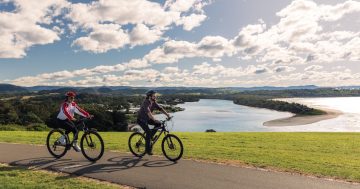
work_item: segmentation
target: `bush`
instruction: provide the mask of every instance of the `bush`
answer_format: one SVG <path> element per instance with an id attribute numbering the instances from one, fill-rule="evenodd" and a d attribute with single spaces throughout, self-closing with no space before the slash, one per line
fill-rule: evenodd
<path id="1" fill-rule="evenodd" d="M 24 131 L 27 129 L 23 126 L 17 125 L 0 125 L 0 131 Z"/>
<path id="2" fill-rule="evenodd" d="M 208 129 L 204 132 L 217 132 L 213 129 Z"/>
<path id="3" fill-rule="evenodd" d="M 33 124 L 26 127 L 27 132 L 28 131 L 46 131 L 51 130 L 46 126 L 48 125 L 42 124 Z"/>

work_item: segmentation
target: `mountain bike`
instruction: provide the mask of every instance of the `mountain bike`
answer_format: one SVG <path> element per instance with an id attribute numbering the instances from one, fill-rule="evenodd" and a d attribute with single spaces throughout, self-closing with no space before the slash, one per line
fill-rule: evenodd
<path id="1" fill-rule="evenodd" d="M 152 137 L 151 142 L 151 148 L 153 147 L 163 133 L 164 133 L 164 137 L 161 144 L 162 151 L 164 155 L 168 160 L 172 161 L 176 161 L 180 159 L 182 157 L 183 153 L 183 145 L 181 141 L 176 135 L 170 133 L 167 122 L 171 120 L 171 117 L 170 119 L 162 120 L 161 123 L 161 127 L 157 128 L 153 128 L 159 131 Z M 145 149 L 145 137 L 146 133 L 144 131 L 143 133 L 139 132 L 134 132 L 134 133 L 130 135 L 128 142 L 129 149 L 134 156 L 140 157 L 144 156 L 146 152 Z"/>
<path id="2" fill-rule="evenodd" d="M 84 124 L 90 118 L 80 118 L 76 125 L 77 128 L 81 128 L 83 134 L 80 141 L 80 145 L 81 151 L 85 158 L 86 158 L 90 161 L 95 161 L 99 160 L 102 156 L 104 152 L 104 143 L 102 138 L 99 134 L 96 129 L 90 129 Z M 65 134 L 64 130 L 59 128 L 55 128 L 50 131 L 48 135 L 46 140 L 47 148 L 51 155 L 56 158 L 60 158 L 64 156 L 67 152 L 73 145 L 74 140 L 70 141 L 68 134 Z M 65 140 L 66 141 L 60 141 Z"/>

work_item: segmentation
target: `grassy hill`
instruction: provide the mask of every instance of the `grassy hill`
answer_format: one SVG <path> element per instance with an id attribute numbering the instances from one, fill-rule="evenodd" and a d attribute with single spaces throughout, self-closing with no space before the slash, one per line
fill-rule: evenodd
<path id="1" fill-rule="evenodd" d="M 251 132 L 247 133 L 238 132 L 218 133 L 198 133 L 176 132 L 175 134 L 180 137 L 184 145 L 184 158 L 238 165 L 244 165 L 276 170 L 293 172 L 312 175 L 346 180 L 360 182 L 360 137 L 360 133 L 272 133 L 268 132 L 262 133 Z M 0 131 L 0 142 L 6 142 L 44 145 L 46 137 L 48 132 L 10 131 Z M 101 135 L 106 143 L 105 148 L 108 150 L 114 150 L 122 152 L 129 152 L 127 143 L 130 132 L 102 132 Z M 154 153 L 158 155 L 162 155 L 159 141 L 154 148 Z"/>

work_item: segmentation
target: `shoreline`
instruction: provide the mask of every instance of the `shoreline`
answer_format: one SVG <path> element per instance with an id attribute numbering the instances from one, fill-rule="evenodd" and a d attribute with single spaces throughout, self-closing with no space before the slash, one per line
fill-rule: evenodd
<path id="1" fill-rule="evenodd" d="M 292 126 L 297 126 L 310 124 L 325 120 L 332 119 L 337 117 L 343 114 L 344 113 L 338 110 L 330 109 L 320 106 L 314 106 L 310 104 L 307 104 L 295 101 L 297 103 L 302 104 L 303 104 L 312 108 L 320 109 L 321 110 L 326 112 L 326 114 L 322 115 L 294 115 L 290 117 L 283 118 L 271 120 L 263 123 L 263 126 L 270 127 Z M 288 102 L 290 102 L 285 99 L 275 99 L 278 100 L 282 100 Z M 291 102 L 295 102 L 293 101 L 291 101 Z"/>

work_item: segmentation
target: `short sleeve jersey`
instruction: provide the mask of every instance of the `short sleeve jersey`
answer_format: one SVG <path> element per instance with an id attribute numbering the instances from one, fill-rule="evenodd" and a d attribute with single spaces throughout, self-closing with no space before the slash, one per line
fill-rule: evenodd
<path id="1" fill-rule="evenodd" d="M 142 104 L 139 111 L 138 112 L 138 119 L 139 119 L 146 122 L 150 119 L 148 115 L 149 112 L 153 112 L 155 110 L 160 110 L 162 109 L 160 105 L 156 102 L 152 102 L 148 99 L 145 99 Z"/>

